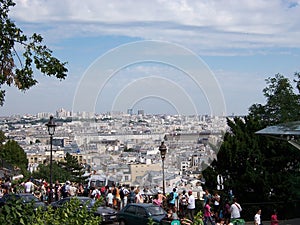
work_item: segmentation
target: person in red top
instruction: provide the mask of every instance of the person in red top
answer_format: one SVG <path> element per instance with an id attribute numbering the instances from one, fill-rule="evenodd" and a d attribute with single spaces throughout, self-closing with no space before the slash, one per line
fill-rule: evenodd
<path id="1" fill-rule="evenodd" d="M 279 225 L 279 220 L 278 222 L 277 213 L 275 209 L 273 213 L 271 216 L 271 225 Z"/>
<path id="2" fill-rule="evenodd" d="M 211 205 L 210 207 L 211 201 L 212 200 L 208 199 L 205 205 L 204 210 L 204 225 L 205 225 L 209 224 L 206 222 L 209 220 L 211 224 L 211 225 L 215 225 L 215 224 L 212 218 Z"/>

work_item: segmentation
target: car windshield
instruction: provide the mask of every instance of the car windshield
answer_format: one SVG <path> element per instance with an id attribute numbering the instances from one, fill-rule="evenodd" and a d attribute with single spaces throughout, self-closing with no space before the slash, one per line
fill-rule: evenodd
<path id="1" fill-rule="evenodd" d="M 154 207 L 148 207 L 148 211 L 151 216 L 153 216 L 164 215 L 165 213 L 165 212 L 162 208 L 157 206 L 152 206 Z"/>

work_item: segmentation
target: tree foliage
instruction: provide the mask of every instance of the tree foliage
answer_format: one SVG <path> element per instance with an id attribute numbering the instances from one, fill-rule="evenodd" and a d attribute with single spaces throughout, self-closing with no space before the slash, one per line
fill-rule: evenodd
<path id="1" fill-rule="evenodd" d="M 66 153 L 65 157 L 64 158 L 64 162 L 60 162 L 61 167 L 70 174 L 70 180 L 72 181 L 79 182 L 79 183 L 83 181 L 82 175 L 84 174 L 84 167 L 81 165 L 79 163 L 76 157 L 71 155 L 70 153 Z"/>
<path id="2" fill-rule="evenodd" d="M 24 151 L 16 141 L 12 140 L 8 140 L 4 145 L 0 146 L 0 158 L 5 160 L 8 163 L 12 165 L 16 168 L 18 168 L 24 173 L 26 172 L 28 164 L 28 160 L 27 159 L 26 154 Z"/>
<path id="3" fill-rule="evenodd" d="M 0 147 L 2 144 L 6 139 L 4 132 L 0 130 Z"/>
<path id="4" fill-rule="evenodd" d="M 203 173 L 204 177 L 206 178 L 208 187 L 216 189 L 216 176 L 221 173 L 225 180 L 224 185 L 226 190 L 232 189 L 242 202 L 282 201 L 300 200 L 299 180 L 300 176 L 299 172 L 300 164 L 300 151 L 284 141 L 264 136 L 256 135 L 255 132 L 268 126 L 276 124 L 299 120 L 299 112 L 300 108 L 299 95 L 294 93 L 291 83 L 288 79 L 278 73 L 274 78 L 267 78 L 267 86 L 263 91 L 267 101 L 265 105 L 257 104 L 250 107 L 250 114 L 242 118 L 228 118 L 227 123 L 229 127 L 229 131 L 225 134 L 223 143 L 218 153 L 217 158 Z M 299 74 L 295 74 L 299 79 Z"/>
<path id="5" fill-rule="evenodd" d="M 58 162 L 53 162 L 52 165 L 52 176 L 54 181 L 57 180 L 61 182 L 65 182 L 65 181 L 69 180 L 73 182 L 79 182 L 77 183 L 83 182 L 83 180 L 82 176 L 84 173 L 83 166 L 81 166 L 78 162 L 77 158 L 68 153 L 67 152 L 65 158 L 64 156 L 64 161 Z M 50 179 L 50 167 L 49 163 L 47 164 L 43 164 L 39 165 L 38 170 L 34 172 L 33 172 L 32 176 L 37 179 L 45 179 L 49 181 Z"/>
<path id="6" fill-rule="evenodd" d="M 33 204 L 24 203 L 20 200 L 7 204 L 0 209 L 0 224 L 13 225 L 17 224 L 26 225 L 58 225 L 62 224 L 69 225 L 79 224 L 88 225 L 98 225 L 102 221 L 101 217 L 95 216 L 94 213 L 101 202 L 97 201 L 94 205 L 91 210 L 86 207 L 80 205 L 80 201 L 74 197 L 70 202 L 65 204 L 64 207 L 61 207 L 55 210 L 50 206 L 46 209 L 38 208 L 35 212 Z"/>
<path id="7" fill-rule="evenodd" d="M 68 180 L 70 180 L 70 174 L 60 166 L 60 164 L 56 162 L 53 162 L 52 167 L 52 176 L 54 183 L 57 179 L 60 182 L 64 182 Z M 41 164 L 38 166 L 38 170 L 33 172 L 32 175 L 35 179 L 44 179 L 48 181 L 50 181 L 50 165 L 48 164 Z"/>
<path id="8" fill-rule="evenodd" d="M 24 91 L 37 84 L 38 81 L 35 78 L 33 72 L 33 66 L 42 73 L 49 76 L 53 76 L 60 79 L 65 79 L 67 71 L 66 62 L 61 62 L 52 55 L 52 51 L 47 46 L 43 45 L 43 39 L 41 35 L 35 33 L 31 36 L 24 35 L 22 31 L 9 17 L 10 8 L 15 6 L 14 0 L 0 0 L 0 42 L 1 50 L 0 59 L 0 105 L 3 105 L 5 97 L 5 91 L 2 89 L 4 84 L 9 86 L 14 85 L 19 89 Z"/>
<path id="9" fill-rule="evenodd" d="M 266 79 L 267 87 L 263 89 L 263 93 L 266 98 L 266 105 L 255 104 L 250 107 L 250 115 L 264 122 L 268 126 L 276 124 L 299 120 L 300 116 L 300 111 L 299 94 L 294 93 L 294 89 L 289 79 L 280 74 L 277 74 L 273 77 Z M 299 90 L 299 83 L 300 81 L 294 80 L 297 84 L 298 92 Z M 295 77 L 300 78 L 299 73 L 295 73 Z"/>

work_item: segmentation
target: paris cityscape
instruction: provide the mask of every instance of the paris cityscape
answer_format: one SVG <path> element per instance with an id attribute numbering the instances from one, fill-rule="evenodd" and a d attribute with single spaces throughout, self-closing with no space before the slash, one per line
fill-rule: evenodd
<path id="1" fill-rule="evenodd" d="M 161 115 L 146 115 L 143 110 L 138 110 L 137 114 L 132 114 L 132 109 L 125 113 L 110 113 L 97 115 L 83 112 L 72 115 L 72 113 L 63 109 L 59 109 L 54 113 L 40 113 L 32 115 L 1 117 L 0 128 L 6 136 L 17 141 L 26 153 L 28 161 L 28 170 L 32 172 L 37 170 L 38 166 L 49 160 L 49 135 L 45 123 L 52 114 L 57 124 L 53 140 L 53 159 L 58 161 L 63 160 L 67 152 L 77 157 L 79 163 L 86 166 L 87 172 L 105 176 L 113 181 L 124 184 L 151 188 L 162 187 L 162 169 L 159 148 L 160 142 L 164 141 L 168 148 L 165 163 L 165 172 L 166 186 L 168 190 L 189 184 L 190 188 L 199 186 L 201 171 L 215 158 L 224 133 L 226 129 L 226 118 L 206 115 L 201 116 Z"/>
<path id="2" fill-rule="evenodd" d="M 300 67 L 300 0 L 193 1 L 189 0 L 118 1 L 88 0 L 0 0 L 0 211 L 0 225 L 72 225 L 76 224 L 95 225 L 104 224 L 123 225 L 300 225 Z"/>

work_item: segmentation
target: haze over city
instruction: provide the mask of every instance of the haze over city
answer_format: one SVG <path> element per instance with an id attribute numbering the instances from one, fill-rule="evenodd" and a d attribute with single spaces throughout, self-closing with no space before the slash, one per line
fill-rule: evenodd
<path id="1" fill-rule="evenodd" d="M 97 80 L 91 77 L 88 83 L 82 86 L 86 91 L 80 100 L 81 104 L 90 98 L 89 93 L 90 88 L 94 90 L 93 102 L 89 107 L 99 113 L 130 108 L 135 110 L 144 109 L 145 113 L 190 114 L 208 114 L 245 115 L 252 104 L 265 102 L 262 91 L 266 84 L 265 79 L 280 73 L 293 80 L 293 73 L 299 71 L 300 21 L 300 10 L 299 1 L 260 1 L 137 1 L 86 1 L 70 0 L 60 1 L 16 0 L 17 5 L 11 10 L 11 16 L 16 23 L 26 34 L 39 33 L 44 37 L 46 45 L 51 48 L 59 59 L 68 62 L 69 73 L 66 80 L 60 81 L 37 74 L 39 83 L 24 94 L 12 87 L 6 88 L 6 100 L 0 114 L 2 116 L 6 115 L 45 112 L 54 112 L 59 108 L 73 109 L 76 98 L 85 78 L 96 73 Z M 143 43 L 143 47 L 148 47 L 149 40 L 168 48 L 168 52 L 163 48 L 146 49 L 138 48 L 136 43 Z M 195 65 L 205 69 L 210 75 L 203 78 L 203 73 L 198 70 L 200 75 L 193 75 Z M 198 57 L 199 63 L 189 65 L 190 60 L 184 61 L 182 56 Z M 105 76 L 104 72 L 118 65 L 110 76 Z M 111 67 L 104 68 L 101 64 L 104 59 L 108 60 Z M 120 57 L 121 63 L 112 57 L 114 52 Z M 151 49 L 155 53 L 153 58 L 149 58 Z M 221 109 L 215 109 L 215 105 L 221 105 Z M 174 57 L 174 61 L 167 61 Z M 165 89 L 165 93 L 158 92 Z M 204 79 L 197 80 L 200 76 Z M 213 77 L 211 81 L 206 80 Z"/>

